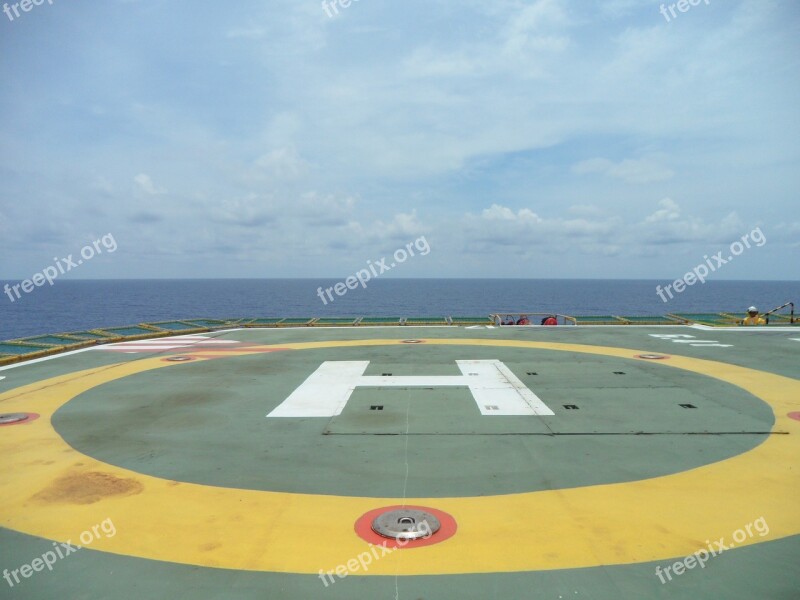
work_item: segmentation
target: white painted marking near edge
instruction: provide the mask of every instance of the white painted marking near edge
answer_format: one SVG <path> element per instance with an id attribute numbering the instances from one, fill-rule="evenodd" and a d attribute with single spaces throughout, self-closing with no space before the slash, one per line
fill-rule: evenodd
<path id="1" fill-rule="evenodd" d="M 189 345 L 162 345 L 158 346 L 138 345 L 121 346 L 115 345 L 105 345 L 103 346 L 91 348 L 97 350 L 108 351 L 125 352 L 131 350 L 135 351 L 146 350 L 157 351 L 181 348 L 194 347 Z"/>
<path id="2" fill-rule="evenodd" d="M 204 340 L 182 340 L 163 339 L 159 340 L 140 340 L 101 345 L 93 348 L 101 350 L 124 348 L 149 348 L 160 349 L 178 347 L 186 347 L 215 345 L 236 344 L 241 343 L 235 340 L 216 340 L 212 339 Z"/>
<path id="3" fill-rule="evenodd" d="M 5 376 L 0 376 L 0 380 L 2 380 L 6 378 Z"/>
<path id="4" fill-rule="evenodd" d="M 25 361 L 0 367 L 0 371 L 7 370 L 24 366 L 52 360 L 80 353 L 95 350 L 99 347 L 93 346 L 76 350 L 64 352 L 40 358 Z M 215 334 L 222 334 L 241 331 L 245 330 L 242 328 L 235 328 L 233 329 L 216 331 Z"/>
<path id="5" fill-rule="evenodd" d="M 498 416 L 505 415 L 555 415 L 552 411 L 499 360 L 465 360 L 456 362 L 463 375 L 456 376 L 363 376 L 370 361 L 326 361 L 313 373 L 286 399 L 266 416 L 271 417 L 332 417 L 340 414 L 356 387 L 468 387 L 482 415 Z"/>
<path id="6" fill-rule="evenodd" d="M 165 345 L 181 345 L 186 346 L 195 345 L 218 344 L 234 344 L 239 342 L 232 340 L 216 340 L 212 339 L 202 340 L 186 340 L 182 339 L 178 340 L 168 339 L 150 340 L 144 339 L 146 340 L 140 340 L 121 342 L 106 345 L 106 347 L 132 345 L 150 345 L 154 346 Z"/>
<path id="7" fill-rule="evenodd" d="M 154 352 L 181 348 L 202 347 L 233 344 L 238 344 L 242 343 L 235 340 L 223 340 L 212 338 L 205 336 L 190 336 L 173 336 L 165 338 L 128 341 L 102 345 L 91 348 L 100 351 L 114 351 L 118 352 L 139 351 L 149 351 Z"/>
<path id="8" fill-rule="evenodd" d="M 61 353 L 50 356 L 35 359 L 0 367 L 0 371 L 2 371 L 23 366 L 42 362 L 80 353 L 94 349 L 90 347 Z"/>
<path id="9" fill-rule="evenodd" d="M 695 338 L 695 336 L 686 334 L 648 334 L 652 337 L 660 338 L 664 339 L 687 338 Z"/>
<path id="10" fill-rule="evenodd" d="M 726 327 L 714 327 L 698 324 L 688 325 L 686 327 L 708 331 L 713 331 L 719 334 L 738 332 L 760 333 L 775 332 L 797 332 L 797 326 L 748 326 Z"/>
<path id="11" fill-rule="evenodd" d="M 733 347 L 729 344 L 721 344 L 715 340 L 704 340 L 696 338 L 695 336 L 683 334 L 648 334 L 652 337 L 675 343 L 688 344 L 694 347 Z M 688 339 L 676 339 L 678 338 L 690 338 Z"/>
<path id="12" fill-rule="evenodd" d="M 185 344 L 171 344 L 153 345 L 135 344 L 131 343 L 130 345 L 109 345 L 92 348 L 95 350 L 111 351 L 124 352 L 130 350 L 138 351 L 147 350 L 155 352 L 160 351 L 179 348 L 209 348 L 202 344 L 193 344 L 189 345 Z"/>

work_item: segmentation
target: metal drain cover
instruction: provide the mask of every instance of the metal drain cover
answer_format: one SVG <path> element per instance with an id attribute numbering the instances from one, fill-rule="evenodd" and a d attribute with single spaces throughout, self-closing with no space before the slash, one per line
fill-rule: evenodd
<path id="1" fill-rule="evenodd" d="M 658 354 L 642 354 L 637 356 L 639 357 L 637 358 L 656 360 L 669 358 L 667 356 Z"/>
<path id="2" fill-rule="evenodd" d="M 189 361 L 193 360 L 193 358 L 188 356 L 174 356 L 166 358 L 167 361 L 180 362 L 185 361 Z"/>
<path id="3" fill-rule="evenodd" d="M 438 531 L 441 526 L 440 521 L 432 514 L 421 510 L 405 509 L 399 509 L 383 513 L 373 520 L 371 527 L 374 532 L 384 537 L 396 539 L 412 540 L 429 537 Z"/>
<path id="4" fill-rule="evenodd" d="M 422 342 L 422 340 L 416 339 L 409 339 L 405 340 L 402 340 L 402 343 L 413 344 L 423 343 Z"/>
<path id="5" fill-rule="evenodd" d="M 7 424 L 21 422 L 27 420 L 30 416 L 26 413 L 9 413 L 5 414 L 0 414 L 0 424 Z"/>

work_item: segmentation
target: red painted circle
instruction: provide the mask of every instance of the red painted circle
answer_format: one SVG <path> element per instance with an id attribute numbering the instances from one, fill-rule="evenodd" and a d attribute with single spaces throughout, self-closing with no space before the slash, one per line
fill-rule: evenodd
<path id="1" fill-rule="evenodd" d="M 796 420 L 800 421 L 800 411 L 795 411 L 797 412 L 791 412 L 787 414 L 788 417 L 793 419 Z"/>
<path id="2" fill-rule="evenodd" d="M 407 505 L 398 505 L 378 508 L 366 513 L 356 521 L 354 528 L 358 536 L 371 544 L 388 548 L 409 549 L 437 544 L 454 536 L 457 529 L 457 524 L 454 518 L 447 513 L 430 507 Z M 441 527 L 438 531 L 427 539 L 409 540 L 397 540 L 384 537 L 374 532 L 371 527 L 373 520 L 386 511 L 408 509 L 425 511 L 434 515 L 440 522 Z"/>
<path id="3" fill-rule="evenodd" d="M 645 354 L 635 355 L 635 358 L 650 360 L 662 360 L 671 358 L 667 355 L 653 354 L 647 353 L 649 354 Z"/>
<path id="4" fill-rule="evenodd" d="M 22 413 L 27 415 L 27 419 L 18 422 L 1 424 L 0 423 L 0 427 L 22 425 L 30 423 L 36 420 L 41 416 L 37 413 Z"/>

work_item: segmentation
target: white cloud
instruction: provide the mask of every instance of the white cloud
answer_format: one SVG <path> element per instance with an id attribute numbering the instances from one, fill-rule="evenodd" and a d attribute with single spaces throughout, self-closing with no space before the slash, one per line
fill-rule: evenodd
<path id="1" fill-rule="evenodd" d="M 41 226 L 41 214 L 55 214 L 63 239 L 113 223 L 127 250 L 114 255 L 130 276 L 149 277 L 161 261 L 136 261 L 152 248 L 168 250 L 174 273 L 210 276 L 283 274 L 291 261 L 292 275 L 332 272 L 352 263 L 353 252 L 366 256 L 423 232 L 436 246 L 440 274 L 494 275 L 507 254 L 553 253 L 563 266 L 580 257 L 560 275 L 619 276 L 640 259 L 638 275 L 656 274 L 679 252 L 702 256 L 710 244 L 740 238 L 756 214 L 770 240 L 759 256 L 775 253 L 743 276 L 785 278 L 800 276 L 798 262 L 782 260 L 798 232 L 778 228 L 796 210 L 800 157 L 798 12 L 785 3 L 711 2 L 667 24 L 648 0 L 611 0 L 607 3 L 503 0 L 361 2 L 329 20 L 318 3 L 244 1 L 229 10 L 195 10 L 188 30 L 184 8 L 169 2 L 74 6 L 69 14 L 83 22 L 104 22 L 68 44 L 37 19 L 26 24 L 26 39 L 53 39 L 64 51 L 54 54 L 34 43 L 1 73 L 0 102 L 4 108 L 1 210 L 6 218 L 1 267 L 36 272 L 42 260 L 23 258 L 25 245 L 61 243 Z M 132 183 L 129 171 L 132 157 L 148 157 Z M 231 254 L 266 261 L 259 265 L 227 262 Z M 211 260 L 195 261 L 199 241 Z M 294 259 L 314 256 L 305 267 Z M 483 267 L 477 252 L 492 258 Z"/>
<path id="2" fill-rule="evenodd" d="M 375 228 L 375 230 L 383 232 L 387 237 L 394 238 L 410 238 L 425 232 L 428 229 L 419 219 L 416 208 L 409 213 L 399 213 L 395 214 L 390 222 L 385 225 L 379 222 Z"/>
<path id="3" fill-rule="evenodd" d="M 674 221 L 678 219 L 680 215 L 680 207 L 671 198 L 664 198 L 658 203 L 661 208 L 645 218 L 645 223 L 654 223 L 666 221 Z"/>
<path id="4" fill-rule="evenodd" d="M 515 213 L 510 208 L 494 204 L 489 208 L 483 210 L 481 214 L 482 219 L 489 221 L 513 221 L 522 224 L 532 224 L 541 223 L 542 219 L 535 213 L 529 209 L 524 208 Z"/>
<path id="5" fill-rule="evenodd" d="M 534 246 L 550 246 L 551 251 L 563 250 L 575 244 L 579 244 L 578 249 L 594 252 L 585 246 L 605 241 L 617 234 L 622 221 L 618 218 L 610 217 L 604 219 L 596 218 L 543 218 L 528 208 L 523 208 L 516 211 L 502 205 L 494 204 L 477 215 L 467 213 L 464 218 L 461 234 L 466 239 L 507 247 L 512 246 L 527 248 Z M 486 246 L 482 245 L 482 251 L 486 251 Z"/>
<path id="6" fill-rule="evenodd" d="M 212 209 L 214 221 L 242 227 L 260 227 L 272 223 L 278 218 L 279 214 L 277 203 L 271 197 L 263 197 L 252 193 L 240 198 L 222 200 L 218 206 Z"/>
<path id="7" fill-rule="evenodd" d="M 161 195 L 166 193 L 166 189 L 155 185 L 150 176 L 144 173 L 142 173 L 135 176 L 134 180 L 141 190 L 150 195 Z"/>
<path id="8" fill-rule="evenodd" d="M 448 233 L 478 242 L 480 252 L 501 252 L 503 248 L 513 247 L 522 250 L 543 246 L 546 252 L 568 252 L 590 257 L 596 254 L 634 257 L 644 252 L 652 256 L 669 255 L 676 244 L 702 243 L 704 248 L 709 243 L 724 243 L 737 239 L 747 231 L 747 227 L 734 211 L 716 221 L 707 221 L 695 215 L 683 214 L 678 204 L 668 197 L 658 202 L 658 209 L 637 223 L 619 215 L 608 215 L 594 206 L 576 206 L 568 209 L 575 217 L 541 217 L 526 207 L 516 211 L 496 203 L 477 214 L 467 213 L 462 222 L 462 229 Z"/>
<path id="9" fill-rule="evenodd" d="M 340 232 L 341 238 L 339 242 L 342 246 L 357 247 L 365 243 L 376 244 L 380 247 L 385 247 L 386 241 L 390 240 L 394 243 L 411 241 L 418 236 L 439 228 L 440 224 L 423 223 L 419 217 L 416 209 L 412 209 L 409 213 L 400 212 L 392 214 L 388 220 L 380 219 L 365 223 L 352 218 Z"/>
<path id="10" fill-rule="evenodd" d="M 270 151 L 256 160 L 255 164 L 262 172 L 274 178 L 283 179 L 296 179 L 305 173 L 308 168 L 308 163 L 302 159 L 294 148 L 290 147 L 285 147 Z"/>
<path id="11" fill-rule="evenodd" d="M 660 208 L 648 216 L 644 220 L 637 228 L 642 236 L 636 241 L 643 245 L 683 244 L 693 242 L 715 242 L 724 243 L 737 238 L 743 234 L 746 226 L 734 211 L 724 216 L 717 222 L 707 222 L 702 218 L 692 215 L 684 215 L 676 202 L 669 198 L 663 198 L 658 204 Z"/>
<path id="12" fill-rule="evenodd" d="M 559 52 L 565 49 L 569 42 L 569 38 L 559 32 L 568 24 L 568 20 L 563 3 L 553 0 L 540 0 L 524 7 L 511 17 L 504 31 L 504 50 L 507 55 L 522 57 L 528 57 L 535 52 Z"/>
<path id="13" fill-rule="evenodd" d="M 340 197 L 333 194 L 321 194 L 315 191 L 310 191 L 302 194 L 296 201 L 292 202 L 286 208 L 287 215 L 296 216 L 312 225 L 329 226 L 342 226 L 352 221 L 357 201 L 356 197 L 351 196 Z"/>

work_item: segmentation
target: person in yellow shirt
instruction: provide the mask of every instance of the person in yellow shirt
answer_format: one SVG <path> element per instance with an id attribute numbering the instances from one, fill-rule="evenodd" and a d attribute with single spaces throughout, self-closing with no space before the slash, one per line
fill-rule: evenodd
<path id="1" fill-rule="evenodd" d="M 757 308 L 755 306 L 751 306 L 748 310 L 748 316 L 744 318 L 741 324 L 745 326 L 752 326 L 765 325 L 766 323 L 765 319 L 759 317 L 759 313 Z"/>

